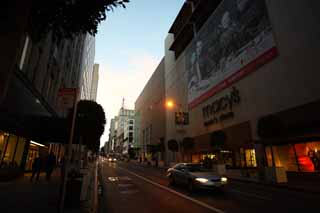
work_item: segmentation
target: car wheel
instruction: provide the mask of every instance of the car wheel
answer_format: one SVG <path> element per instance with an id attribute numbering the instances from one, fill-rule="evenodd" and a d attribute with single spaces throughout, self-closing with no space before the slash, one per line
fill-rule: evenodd
<path id="1" fill-rule="evenodd" d="M 188 185 L 188 191 L 190 192 L 194 192 L 195 190 L 195 186 L 192 180 L 189 180 Z"/>
<path id="2" fill-rule="evenodd" d="M 169 184 L 173 186 L 177 183 L 176 182 L 172 174 L 171 176 L 170 174 L 169 179 Z"/>

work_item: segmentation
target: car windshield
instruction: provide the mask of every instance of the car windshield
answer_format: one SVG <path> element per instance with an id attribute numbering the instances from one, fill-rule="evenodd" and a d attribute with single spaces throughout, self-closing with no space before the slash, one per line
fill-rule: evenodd
<path id="1" fill-rule="evenodd" d="M 204 168 L 202 164 L 187 164 L 186 166 L 188 170 L 188 171 L 193 172 L 206 172 L 209 170 L 205 168 Z"/>

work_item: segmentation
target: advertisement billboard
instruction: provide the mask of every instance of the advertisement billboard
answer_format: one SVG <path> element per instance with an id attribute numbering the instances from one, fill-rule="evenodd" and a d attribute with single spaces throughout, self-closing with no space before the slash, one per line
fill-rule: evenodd
<path id="1" fill-rule="evenodd" d="M 186 67 L 188 74 L 188 100 L 189 108 L 193 108 L 218 92 L 228 87 L 232 84 L 258 68 L 272 59 L 278 54 L 272 32 L 272 28 L 269 20 L 266 6 L 264 0 L 223 0 L 201 29 L 186 50 Z"/>

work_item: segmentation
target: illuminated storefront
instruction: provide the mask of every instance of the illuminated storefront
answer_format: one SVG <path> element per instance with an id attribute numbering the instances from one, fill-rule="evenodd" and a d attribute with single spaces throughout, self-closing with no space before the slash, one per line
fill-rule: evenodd
<path id="1" fill-rule="evenodd" d="M 1 169 L 16 169 L 21 168 L 22 165 L 23 167 L 23 158 L 26 147 L 26 139 L 22 137 L 17 136 L 13 134 L 10 134 L 6 132 L 0 131 L 0 161 Z"/>
<path id="2" fill-rule="evenodd" d="M 267 163 L 269 167 L 273 166 L 278 167 L 284 167 L 286 171 L 293 172 L 320 172 L 320 141 L 316 141 L 314 142 L 309 142 L 293 144 L 280 145 L 276 146 L 267 146 L 265 149 L 266 153 Z"/>

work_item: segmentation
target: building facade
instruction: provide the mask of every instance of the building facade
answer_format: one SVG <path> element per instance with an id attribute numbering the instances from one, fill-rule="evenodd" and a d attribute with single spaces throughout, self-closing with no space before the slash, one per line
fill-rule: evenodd
<path id="1" fill-rule="evenodd" d="M 97 97 L 98 86 L 99 78 L 99 64 L 94 64 L 93 68 L 92 79 L 91 90 L 90 99 L 94 101 L 96 101 Z"/>
<path id="2" fill-rule="evenodd" d="M 297 174 L 302 175 L 319 171 L 320 125 L 320 117 L 317 109 L 320 103 L 317 63 L 317 53 L 320 48 L 319 36 L 320 31 L 317 27 L 320 17 L 310 10 L 320 7 L 317 1 L 302 2 L 285 0 L 281 1 L 261 0 L 257 1 L 249 0 L 243 1 L 231 0 L 217 1 L 196 0 L 185 2 L 173 24 L 165 41 L 164 75 L 165 87 L 165 100 L 175 100 L 176 109 L 165 111 L 165 133 L 166 149 L 170 140 L 176 140 L 180 145 L 184 138 L 191 138 L 195 144 L 187 154 L 187 158 L 181 157 L 181 144 L 177 153 L 166 150 L 168 163 L 182 161 L 200 162 L 207 156 L 215 162 L 225 164 L 228 171 L 240 176 L 260 180 L 270 179 L 271 170 L 285 173 L 289 178 Z M 177 125 L 176 115 L 178 111 L 187 113 L 189 120 L 188 125 Z M 149 134 L 145 127 L 141 127 L 148 139 Z M 141 112 L 141 120 L 150 119 L 150 115 L 145 118 Z M 139 106 L 149 103 L 144 100 Z M 149 93 L 156 92 L 150 89 Z"/>
<path id="3" fill-rule="evenodd" d="M 60 121 L 58 116 L 66 113 L 59 108 L 59 98 L 58 93 L 59 89 L 68 87 L 77 88 L 80 84 L 80 67 L 83 51 L 84 37 L 80 35 L 71 40 L 60 40 L 54 37 L 49 32 L 45 37 L 39 41 L 33 41 L 27 32 L 21 32 L 18 42 L 19 47 L 15 49 L 18 53 L 16 58 L 10 59 L 14 65 L 12 70 L 3 70 L 3 72 L 8 72 L 10 76 L 6 82 L 7 87 L 0 103 L 0 169 L 0 174 L 5 173 L 4 177 L 11 177 L 8 173 L 17 175 L 26 170 L 30 170 L 34 157 L 39 156 L 44 157 L 49 151 L 48 143 L 51 136 L 58 135 L 57 132 L 46 132 L 42 130 L 53 121 Z"/>
<path id="4" fill-rule="evenodd" d="M 92 86 L 94 82 L 93 80 L 94 72 L 94 67 L 95 47 L 95 37 L 88 34 L 85 37 L 83 51 L 82 57 L 81 72 L 81 99 L 89 100 L 93 100 L 91 96 L 92 90 Z"/>
<path id="5" fill-rule="evenodd" d="M 152 157 L 152 153 L 151 152 L 152 146 L 157 146 L 164 137 L 165 139 L 165 96 L 164 67 L 164 58 L 158 66 L 152 75 L 139 96 L 135 102 L 135 108 L 137 120 L 137 125 L 139 128 L 137 132 L 139 140 L 137 144 L 139 149 L 141 159 L 142 158 L 146 158 L 151 161 Z M 164 161 L 164 155 L 159 155 L 160 160 Z"/>

